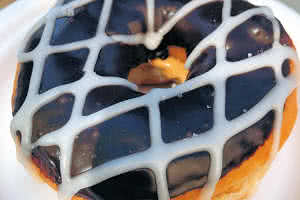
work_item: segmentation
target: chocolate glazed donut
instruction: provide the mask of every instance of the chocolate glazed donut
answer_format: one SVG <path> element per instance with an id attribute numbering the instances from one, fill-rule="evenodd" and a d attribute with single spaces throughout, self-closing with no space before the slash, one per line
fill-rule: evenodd
<path id="1" fill-rule="evenodd" d="M 100 52 L 94 72 L 100 76 L 127 78 L 132 69 L 155 58 L 165 59 L 169 56 L 168 47 L 173 46 L 184 48 L 188 56 L 200 41 L 213 32 L 222 22 L 223 1 L 217 1 L 198 8 L 178 22 L 164 38 L 158 48 L 152 51 L 141 45 L 130 45 L 119 43 L 106 45 Z M 150 129 L 147 109 L 139 108 L 116 117 L 83 131 L 74 142 L 71 173 L 73 177 L 114 159 L 144 151 L 150 147 Z M 160 103 L 162 138 L 165 143 L 171 143 L 204 133 L 213 127 L 214 89 L 211 84 L 188 92 L 181 97 L 173 98 Z M 243 168 L 247 162 L 251 165 L 255 162 L 264 164 L 268 158 L 275 117 L 274 111 L 270 110 L 265 116 L 249 127 L 230 139 L 226 144 L 223 151 L 223 165 L 222 178 L 217 188 L 217 193 L 234 191 L 234 188 L 227 188 L 229 182 L 246 173 L 251 174 L 252 168 L 248 171 Z M 232 120 L 242 115 L 253 107 L 272 90 L 276 83 L 274 72 L 270 66 L 263 66 L 258 70 L 231 77 L 226 81 L 226 120 Z M 78 199 L 95 200 L 101 197 L 106 200 L 157 200 L 155 176 L 150 169 L 139 169 L 109 179 L 92 187 L 81 190 L 77 195 Z M 194 199 L 207 182 L 210 165 L 210 156 L 208 152 L 199 152 L 180 157 L 172 161 L 167 168 L 167 177 L 170 196 L 177 200 Z M 257 15 L 244 22 L 230 33 L 226 40 L 227 60 L 231 62 L 239 61 L 262 53 L 272 48 L 273 41 L 273 25 L 265 16 Z M 42 94 L 58 86 L 80 80 L 84 75 L 83 67 L 89 55 L 88 48 L 49 55 L 46 61 L 39 91 Z M 95 36 L 103 1 L 98 0 L 77 10 L 74 17 L 65 17 L 56 20 L 54 32 L 50 41 L 51 45 L 59 45 L 89 39 Z M 116 0 L 113 4 L 111 16 L 105 32 L 109 35 L 146 33 L 146 5 L 144 0 L 132 0 L 128 1 Z M 33 117 L 32 143 L 36 142 L 40 137 L 63 127 L 70 118 L 75 99 L 72 94 L 65 94 L 39 109 Z M 88 94 L 82 114 L 87 116 L 117 103 L 144 95 L 144 93 L 134 91 L 122 86 L 106 86 L 95 89 Z M 48 183 L 55 187 L 61 183 L 59 148 L 55 146 L 37 147 L 32 151 L 32 160 Z M 33 62 L 19 64 L 13 100 L 13 114 L 16 114 L 24 102 L 27 94 L 33 67 Z M 192 65 L 188 74 L 187 80 L 200 76 L 213 68 L 216 64 L 216 48 L 212 46 L 205 50 Z M 156 0 L 155 29 L 160 27 L 189 0 Z M 296 91 L 286 100 L 284 115 L 281 146 L 290 133 L 297 116 Z M 232 17 L 256 6 L 241 0 L 233 0 Z M 30 52 L 38 45 L 43 34 L 44 25 L 34 33 L 24 51 Z M 294 47 L 291 40 L 281 25 L 280 43 L 284 45 Z M 293 70 L 293 63 L 287 60 L 282 65 L 282 73 L 287 77 Z M 65 4 L 72 1 L 66 0 Z"/>

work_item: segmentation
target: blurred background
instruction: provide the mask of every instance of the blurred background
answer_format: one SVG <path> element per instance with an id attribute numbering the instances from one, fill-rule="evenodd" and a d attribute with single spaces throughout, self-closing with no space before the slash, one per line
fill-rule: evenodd
<path id="1" fill-rule="evenodd" d="M 0 8 L 2 8 L 11 3 L 15 1 L 16 0 L 0 0 Z"/>
<path id="2" fill-rule="evenodd" d="M 281 2 L 285 2 L 286 3 L 291 7 L 295 8 L 296 10 L 300 11 L 300 2 L 297 0 L 280 0 Z"/>

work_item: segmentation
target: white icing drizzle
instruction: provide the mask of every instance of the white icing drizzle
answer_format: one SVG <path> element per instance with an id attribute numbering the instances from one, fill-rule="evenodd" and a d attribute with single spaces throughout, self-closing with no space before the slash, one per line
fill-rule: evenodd
<path id="1" fill-rule="evenodd" d="M 170 200 L 166 175 L 166 168 L 171 161 L 181 156 L 200 151 L 209 151 L 211 159 L 211 163 L 208 182 L 204 188 L 199 200 L 211 200 L 222 171 L 223 149 L 226 141 L 241 131 L 249 127 L 262 118 L 271 110 L 275 110 L 274 140 L 270 163 L 279 149 L 283 108 L 286 99 L 297 86 L 299 63 L 296 53 L 292 48 L 283 46 L 279 43 L 280 35 L 280 27 L 269 8 L 257 8 L 248 10 L 234 17 L 230 15 L 232 4 L 231 0 L 225 0 L 223 10 L 223 22 L 216 30 L 200 42 L 190 55 L 186 63 L 186 69 L 190 67 L 197 57 L 209 46 L 215 46 L 217 50 L 217 63 L 215 67 L 205 74 L 195 78 L 173 88 L 165 89 L 154 89 L 146 95 L 119 103 L 88 116 L 81 116 L 86 96 L 92 89 L 107 85 L 121 85 L 137 91 L 137 86 L 122 78 L 110 77 L 102 77 L 94 73 L 94 68 L 101 48 L 108 44 L 119 42 L 130 44 L 143 44 L 150 49 L 157 48 L 165 34 L 167 34 L 178 21 L 198 7 L 219 0 L 194 0 L 184 6 L 164 25 L 156 33 L 154 29 L 155 0 L 147 0 L 147 20 L 148 32 L 144 34 L 106 36 L 105 30 L 111 11 L 113 0 L 105 0 L 100 18 L 96 36 L 94 38 L 63 45 L 53 46 L 49 44 L 54 28 L 56 18 L 74 15 L 74 10 L 96 0 L 77 0 L 63 6 L 61 0 L 54 9 L 36 25 L 24 40 L 23 50 L 31 34 L 41 26 L 45 25 L 44 33 L 40 43 L 36 49 L 27 53 L 21 52 L 19 56 L 19 62 L 33 61 L 34 65 L 27 98 L 11 123 L 11 130 L 13 138 L 17 140 L 16 132 L 20 131 L 22 135 L 21 150 L 18 154 L 18 158 L 26 168 L 31 168 L 31 150 L 37 146 L 46 146 L 57 145 L 60 149 L 60 156 L 62 183 L 59 187 L 58 195 L 60 200 L 69 200 L 81 189 L 92 186 L 117 175 L 140 168 L 147 168 L 153 171 L 156 177 L 158 200 Z M 73 143 L 77 135 L 84 130 L 121 114 L 140 107 L 148 107 L 149 113 L 151 140 L 151 146 L 148 150 L 125 157 L 110 161 L 75 177 L 70 176 Z M 214 118 L 215 126 L 204 134 L 180 141 L 168 144 L 162 142 L 159 103 L 164 100 L 181 95 L 196 88 L 204 86 L 209 84 L 213 85 L 215 89 Z M 265 66 L 271 66 L 275 72 L 277 84 L 256 106 L 234 120 L 227 121 L 225 117 L 225 89 L 226 81 L 229 77 L 258 69 Z M 236 27 L 255 15 L 264 15 L 273 23 L 274 37 L 274 43 L 272 48 L 256 56 L 236 62 L 226 62 L 226 36 Z M 59 86 L 42 94 L 38 94 L 45 60 L 49 54 L 81 49 L 87 47 L 90 51 L 84 68 L 85 74 L 83 78 L 76 82 Z M 35 143 L 31 144 L 32 128 L 32 117 L 36 111 L 65 93 L 72 93 L 75 97 L 75 102 L 70 120 L 63 128 L 43 136 Z M 297 66 L 295 73 L 286 78 L 281 74 L 281 65 L 285 59 L 292 59 Z"/>

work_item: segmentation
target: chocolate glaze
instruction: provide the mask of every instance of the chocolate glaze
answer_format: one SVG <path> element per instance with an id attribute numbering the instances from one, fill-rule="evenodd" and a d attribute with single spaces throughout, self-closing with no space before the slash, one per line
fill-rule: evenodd
<path id="1" fill-rule="evenodd" d="M 223 165 L 222 178 L 233 169 L 241 164 L 245 160 L 246 160 L 254 154 L 259 146 L 263 145 L 266 140 L 270 137 L 273 125 L 275 119 L 275 115 L 274 111 L 271 111 L 267 114 L 255 124 L 243 131 L 234 136 L 226 142 L 223 152 Z"/>
<path id="2" fill-rule="evenodd" d="M 48 104 L 42 107 L 34 114 L 32 122 L 32 137 L 31 139 L 32 143 L 36 142 L 39 138 L 49 133 L 59 129 L 63 127 L 69 120 L 72 113 L 72 110 L 75 98 L 72 94 L 64 94 Z"/>
<path id="3" fill-rule="evenodd" d="M 226 110 L 225 114 L 228 121 L 236 118 L 240 116 L 241 114 L 245 113 L 253 107 L 276 85 L 276 81 L 274 72 L 271 67 L 265 67 L 248 73 L 230 77 L 227 81 L 226 86 Z"/>
<path id="4" fill-rule="evenodd" d="M 107 27 L 106 26 L 106 31 L 108 35 L 121 34 L 128 34 L 145 33 L 147 30 L 146 21 L 147 11 L 145 0 L 129 0 L 131 1 L 123 0 L 119 0 L 117 1 L 113 1 L 112 12 L 111 12 Z"/>
<path id="5" fill-rule="evenodd" d="M 205 134 L 205 132 L 213 127 L 213 114 L 214 92 L 214 88 L 211 86 L 205 86 L 186 93 L 181 96 L 169 99 L 160 103 L 162 134 L 163 141 L 166 143 L 170 143 L 173 142 L 195 136 L 193 135 Z"/>
<path id="6" fill-rule="evenodd" d="M 163 41 L 157 49 L 153 51 L 148 50 L 142 45 L 128 45 L 120 43 L 112 44 L 108 45 L 102 49 L 95 67 L 95 72 L 102 76 L 115 76 L 125 78 L 127 78 L 130 70 L 138 65 L 156 57 L 160 57 L 161 51 L 166 50 L 168 46 L 173 45 L 183 47 L 187 50 L 188 56 L 195 46 L 205 37 L 216 29 L 221 24 L 222 8 L 222 2 L 217 2 L 200 7 L 178 22 L 170 32 L 166 35 L 164 37 Z M 178 0 L 171 1 L 167 0 L 156 1 L 157 12 L 162 13 L 173 11 L 175 11 L 184 5 L 186 1 Z M 133 8 L 127 7 L 123 5 L 122 1 L 114 1 L 114 5 L 116 5 L 120 8 L 133 10 L 134 8 L 138 10 L 139 15 L 141 15 L 140 11 L 145 5 L 138 4 Z M 167 14 L 156 14 L 156 21 L 159 20 L 156 25 L 165 23 L 168 19 L 164 17 L 160 19 L 161 15 L 169 15 Z M 196 74 L 204 73 L 202 67 L 199 69 L 194 68 L 193 71 Z M 128 29 L 127 31 L 131 33 L 126 25 L 125 25 L 123 29 Z M 116 26 L 117 28 L 120 24 L 118 22 Z M 208 62 L 204 58 L 203 62 Z M 215 10 L 215 12 L 211 12 L 210 10 Z M 117 30 L 110 32 L 119 32 Z M 127 17 L 127 20 L 132 18 Z M 143 24 L 145 22 L 138 22 Z M 115 15 L 111 18 L 114 19 Z M 134 19 L 135 22 L 138 19 Z M 192 73 L 191 76 L 195 76 Z"/>
<path id="7" fill-rule="evenodd" d="M 42 79 L 39 91 L 40 94 L 47 91 L 60 85 L 71 83 L 76 81 L 80 79 L 84 76 L 84 72 L 82 70 L 85 64 L 88 55 L 89 49 L 82 49 L 74 51 L 53 54 L 48 56 L 45 62 L 43 76 L 42 74 Z"/>
<path id="8" fill-rule="evenodd" d="M 208 174 L 210 166 L 210 156 L 208 152 L 198 152 L 178 158 L 174 160 L 168 165 L 167 172 L 167 177 L 169 188 L 170 196 L 173 197 L 177 196 L 189 190 L 195 189 L 204 186 L 207 182 L 208 178 Z M 177 173 L 180 171 L 182 173 Z"/>
<path id="9" fill-rule="evenodd" d="M 68 4 L 69 3 L 75 0 L 64 0 L 62 5 Z"/>
<path id="10" fill-rule="evenodd" d="M 80 8 L 76 9 L 75 16 L 71 17 L 66 17 L 60 18 L 56 20 L 55 27 L 50 44 L 53 45 L 60 45 L 69 43 L 77 41 L 89 39 L 95 36 L 97 29 L 99 17 L 102 9 L 103 0 L 98 0 L 94 2 Z M 67 1 L 67 3 L 71 1 Z"/>
<path id="11" fill-rule="evenodd" d="M 121 199 L 124 200 L 141 199 L 145 200 L 148 199 L 157 200 L 154 174 L 149 170 L 142 169 L 134 171 L 111 178 L 90 188 L 94 193 L 103 196 L 107 200 Z M 224 145 L 224 154 L 222 178 L 233 169 L 237 167 L 245 160 L 252 156 L 259 146 L 263 145 L 265 141 L 269 138 L 273 125 L 275 114 L 271 111 L 256 123 L 233 137 Z M 193 154 L 187 155 L 176 159 L 170 163 L 167 169 L 168 184 L 171 197 L 175 197 L 187 191 L 204 186 L 207 181 L 207 176 L 210 164 L 210 155 L 206 152 L 199 152 Z M 58 184 L 60 179 L 59 164 L 58 156 L 59 150 L 40 147 L 33 152 L 33 159 L 41 158 L 37 161 L 42 170 L 46 171 L 49 177 Z M 99 136 L 97 132 L 93 133 L 86 131 L 85 135 L 75 141 L 81 143 L 78 147 L 76 155 L 76 165 L 80 166 L 80 170 L 84 169 L 87 170 L 91 168 L 92 164 L 88 162 L 97 159 L 92 156 L 95 152 L 91 141 L 97 141 Z M 94 200 L 93 198 L 85 195 L 90 200 Z M 93 150 L 88 152 L 86 149 Z M 112 148 L 114 145 L 110 145 Z"/>
<path id="12" fill-rule="evenodd" d="M 123 174 L 113 178 L 107 180 L 100 184 L 98 184 L 90 188 L 93 191 L 97 194 L 101 196 L 106 200 L 117 200 L 115 199 L 124 200 L 131 200 L 135 199 L 142 200 L 157 200 L 156 188 L 155 177 L 152 171 L 148 169 L 137 169 L 137 170 Z"/>
<path id="13" fill-rule="evenodd" d="M 178 22 L 168 34 L 164 38 L 162 42 L 161 46 L 172 45 L 180 46 L 186 48 L 188 55 L 200 41 L 215 30 L 221 24 L 222 20 L 222 12 L 223 2 L 214 2 L 197 8 Z M 190 0 L 161 0 L 156 2 L 156 28 L 160 27 L 169 20 L 170 16 L 187 3 Z"/>
<path id="14" fill-rule="evenodd" d="M 74 143 L 72 175 L 77 175 L 110 160 L 145 150 L 150 147 L 148 111 L 144 108 L 128 112 L 82 132 Z M 119 43 L 105 46 L 100 53 L 95 69 L 96 73 L 103 76 L 114 76 L 126 78 L 130 69 L 153 58 L 161 56 L 163 51 L 170 45 L 174 45 L 186 48 L 188 54 L 206 36 L 215 30 L 221 24 L 222 8 L 223 2 L 219 1 L 196 9 L 178 23 L 165 37 L 157 50 L 151 51 L 140 45 L 128 45 Z M 165 142 L 174 142 L 191 136 L 191 133 L 202 134 L 213 126 L 212 116 L 213 104 L 213 89 L 210 85 L 184 94 L 181 98 L 177 97 L 166 101 L 160 104 L 163 131 L 162 136 Z M 261 98 L 267 94 L 275 84 L 273 71 L 268 68 L 233 77 L 227 80 L 226 115 L 231 119 L 238 117 L 243 109 L 250 109 L 259 102 Z M 257 16 L 250 19 L 235 29 L 227 38 L 227 59 L 234 62 L 246 58 L 250 55 L 254 56 L 270 48 L 273 40 L 272 29 L 268 20 L 262 16 Z M 261 120 L 228 141 L 224 150 L 224 157 L 223 176 L 229 172 L 254 153 L 259 146 L 263 145 L 270 134 L 275 115 L 271 112 Z M 187 155 L 171 162 L 167 170 L 170 194 L 173 197 L 195 188 L 202 187 L 206 182 L 206 177 L 208 173 L 209 155 L 205 152 L 198 152 L 197 154 Z M 90 188 L 95 194 L 99 194 L 109 200 L 121 199 L 116 197 L 115 191 L 130 191 L 126 199 L 124 194 L 124 200 L 157 199 L 155 181 L 150 170 L 142 169 L 117 176 Z M 77 10 L 75 17 L 65 17 L 57 20 L 55 29 L 51 41 L 51 45 L 57 45 L 92 38 L 95 34 L 103 1 L 98 0 Z M 70 52 L 49 56 L 49 65 L 46 69 L 40 92 L 44 92 L 59 85 L 66 84 L 66 79 L 56 77 L 68 77 L 67 82 L 79 80 L 82 73 L 82 67 L 86 60 L 88 52 L 85 53 Z M 145 31 L 145 1 L 133 0 L 129 1 L 114 1 L 113 7 L 119 10 L 111 18 L 106 30 L 108 34 L 131 34 Z M 123 88 L 98 88 L 90 92 L 85 103 L 84 115 L 88 115 L 121 101 L 142 95 Z M 60 184 L 59 161 L 58 149 L 54 155 L 53 150 L 40 147 L 33 151 L 33 159 L 55 183 Z M 33 65 L 29 62 L 21 65 L 16 94 L 14 114 L 18 111 L 26 98 Z M 190 0 L 158 0 L 156 4 L 156 29 L 168 20 L 170 16 Z M 188 78 L 199 76 L 214 67 L 216 58 L 214 46 L 206 50 L 193 64 Z M 255 7 L 249 3 L 239 0 L 234 0 L 232 15 L 236 15 L 246 10 Z M 49 107 L 54 113 L 69 112 L 71 107 L 59 105 L 55 103 Z M 292 46 L 290 38 L 281 25 L 281 44 Z M 28 44 L 29 49 L 33 49 L 42 34 L 35 33 L 34 40 L 30 40 Z M 47 119 L 50 114 L 41 108 L 38 115 Z M 51 123 L 46 123 L 42 132 L 47 133 L 52 130 Z M 61 67 L 59 63 L 66 63 L 70 59 L 75 60 L 67 63 L 73 69 Z M 203 162 L 203 168 L 193 168 L 198 162 Z M 127 10 L 135 16 L 122 14 Z M 243 90 L 246 84 L 248 90 Z M 82 190 L 82 196 L 87 194 Z M 168 104 L 172 103 L 172 110 Z M 232 105 L 239 105 L 238 109 Z M 132 189 L 139 186 L 139 190 Z M 284 66 L 283 73 L 287 71 Z M 70 99 L 68 105 L 72 104 Z M 199 110 L 195 112 L 190 109 Z M 260 88 L 263 83 L 264 87 Z"/>
<path id="15" fill-rule="evenodd" d="M 142 96 L 142 94 L 140 93 L 135 92 L 126 87 L 122 86 L 103 86 L 105 87 L 100 87 L 93 90 L 87 95 L 83 111 L 83 115 L 86 116 L 97 112 L 103 109 L 118 103 L 122 101 Z"/>
<path id="16" fill-rule="evenodd" d="M 33 149 L 32 154 L 32 159 L 33 163 L 37 165 L 40 169 L 42 173 L 46 175 L 46 177 L 50 179 L 53 183 L 60 184 L 62 183 L 61 175 L 60 171 L 59 152 L 60 152 L 58 147 L 56 146 L 50 146 L 48 147 L 37 147 Z"/>
<path id="17" fill-rule="evenodd" d="M 44 24 L 43 26 L 42 26 L 35 32 L 33 34 L 30 38 L 27 45 L 24 50 L 24 52 L 30 52 L 34 50 L 38 45 L 40 43 L 41 37 L 43 33 L 45 26 Z"/>
<path id="18" fill-rule="evenodd" d="M 71 175 L 75 176 L 81 173 L 111 160 L 147 150 L 151 146 L 148 113 L 147 108 L 139 108 L 120 115 L 102 123 L 81 132 L 76 140 L 75 140 L 73 148 L 72 167 L 72 171 Z"/>
<path id="19" fill-rule="evenodd" d="M 130 69 L 135 67 L 142 63 L 147 62 L 150 55 L 151 55 L 149 51 L 142 45 L 131 46 L 123 44 L 118 43 L 114 44 L 108 45 L 101 49 L 97 62 L 95 66 L 95 71 L 98 75 L 105 76 L 112 76 L 119 77 L 127 79 Z"/>
<path id="20" fill-rule="evenodd" d="M 273 40 L 273 26 L 271 22 L 263 16 L 254 16 L 236 28 L 228 35 L 226 43 L 227 53 L 227 61 L 239 61 L 259 54 L 267 50 L 272 48 Z"/>
<path id="21" fill-rule="evenodd" d="M 288 76 L 291 72 L 291 60 L 288 59 L 284 61 L 282 65 L 282 74 L 284 77 L 288 77 Z"/>
<path id="22" fill-rule="evenodd" d="M 203 52 L 192 64 L 188 75 L 188 79 L 191 79 L 203 74 L 207 72 L 211 69 L 216 65 L 216 49 L 214 46 L 210 46 L 212 47 L 209 47 L 205 50 Z"/>
<path id="23" fill-rule="evenodd" d="M 234 16 L 238 15 L 244 12 L 245 11 L 246 11 L 253 8 L 257 8 L 258 7 L 254 5 L 249 3 L 249 2 L 241 0 L 232 0 L 233 4 L 233 5 L 231 9 L 231 15 Z"/>
<path id="24" fill-rule="evenodd" d="M 33 62 L 27 62 L 29 63 L 24 63 L 20 65 L 19 72 L 17 80 L 17 88 L 15 92 L 15 97 L 13 100 L 13 105 L 14 103 L 13 110 L 13 116 L 16 114 L 23 104 L 26 98 L 28 91 L 33 68 Z"/>

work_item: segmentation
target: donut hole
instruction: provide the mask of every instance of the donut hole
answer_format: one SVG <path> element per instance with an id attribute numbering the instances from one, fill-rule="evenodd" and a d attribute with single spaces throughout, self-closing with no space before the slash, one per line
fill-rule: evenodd
<path id="1" fill-rule="evenodd" d="M 186 51 L 184 48 L 176 46 L 169 46 L 165 49 L 157 50 L 155 53 L 150 55 L 148 62 L 141 64 L 134 68 L 129 71 L 128 78 L 129 81 L 135 84 L 139 87 L 139 91 L 146 93 L 154 88 L 170 88 L 183 83 L 187 79 L 188 71 L 185 67 L 185 62 L 187 58 Z"/>
<path id="2" fill-rule="evenodd" d="M 187 59 L 187 49 L 179 46 L 175 46 L 171 45 L 164 48 L 163 46 L 148 57 L 148 62 L 142 64 L 135 68 L 130 69 L 128 77 L 129 81 L 139 86 L 139 90 L 145 93 L 149 92 L 152 88 L 170 88 L 178 85 L 183 83 L 187 80 L 192 79 L 204 74 L 213 68 L 216 64 L 216 46 L 211 46 L 204 50 L 196 59 L 192 64 L 189 71 L 185 67 L 185 63 Z"/>
<path id="3" fill-rule="evenodd" d="M 156 185 L 155 176 L 151 169 L 138 169 L 137 170 L 129 172 L 113 177 L 98 184 L 89 188 L 90 191 L 106 200 L 114 200 L 118 199 L 123 200 L 132 200 L 151 199 L 155 200 L 158 199 L 156 191 L 157 190 Z"/>
<path id="4" fill-rule="evenodd" d="M 41 40 L 45 27 L 45 25 L 42 25 L 38 30 L 33 33 L 28 41 L 28 42 L 24 50 L 25 53 L 33 51 L 39 44 Z"/>
<path id="5" fill-rule="evenodd" d="M 94 69 L 95 73 L 101 76 L 112 77 L 118 77 L 126 79 L 135 84 L 139 87 L 139 92 L 146 93 L 153 88 L 167 88 L 172 87 L 176 84 L 180 84 L 185 81 L 188 73 L 184 66 L 187 55 L 186 49 L 180 46 L 172 45 L 176 42 L 170 43 L 163 42 L 156 50 L 152 51 L 147 49 L 142 45 L 128 45 L 120 43 L 112 44 L 104 46 L 99 55 Z"/>
<path id="6" fill-rule="evenodd" d="M 198 188 L 202 188 L 208 181 L 208 177 L 210 166 L 210 156 L 208 152 L 199 152 L 187 155 L 178 158 L 170 162 L 167 168 L 167 180 L 169 188 L 169 192 L 172 199 L 173 198 L 188 191 Z"/>

